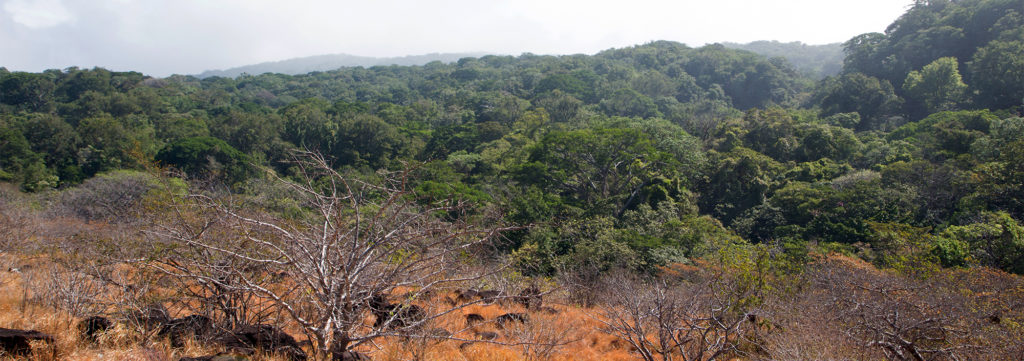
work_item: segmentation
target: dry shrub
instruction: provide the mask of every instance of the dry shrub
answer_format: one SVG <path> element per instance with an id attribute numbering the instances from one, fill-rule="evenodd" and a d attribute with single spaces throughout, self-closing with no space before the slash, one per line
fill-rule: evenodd
<path id="1" fill-rule="evenodd" d="M 0 184 L 0 257 L 0 267 L 5 271 L 14 266 L 12 257 L 7 256 L 12 252 L 19 251 L 32 239 L 39 233 L 40 220 L 37 213 L 28 206 L 28 196 L 18 193 L 17 190 L 12 190 L 10 184 Z"/>
<path id="2" fill-rule="evenodd" d="M 580 341 L 588 330 L 582 330 L 582 320 L 577 318 L 571 318 L 561 314 L 554 315 L 541 312 L 529 313 L 529 321 L 524 323 L 513 323 L 504 328 L 504 335 L 510 343 L 515 344 L 521 351 L 522 359 L 527 361 L 538 360 L 550 360 L 567 345 Z"/>
<path id="3" fill-rule="evenodd" d="M 857 346 L 862 352 L 893 360 L 928 360 L 1003 359 L 992 355 L 1003 354 L 1007 346 L 985 347 L 986 312 L 975 304 L 979 299 L 964 292 L 963 284 L 955 278 L 948 278 L 949 270 L 923 278 L 917 278 L 862 266 L 839 257 L 831 257 L 812 266 L 807 276 L 811 280 L 810 301 L 829 308 L 828 318 L 839 327 L 849 343 Z M 993 285 L 978 282 L 973 287 L 989 288 Z"/>
<path id="4" fill-rule="evenodd" d="M 449 287 L 482 279 L 483 275 L 469 273 L 467 254 L 510 228 L 502 228 L 495 214 L 472 215 L 464 203 L 423 205 L 411 198 L 409 179 L 412 170 L 395 173 L 380 173 L 374 182 L 337 173 L 320 155 L 308 154 L 295 162 L 304 175 L 300 182 L 277 180 L 301 195 L 302 212 L 289 216 L 264 212 L 231 195 L 197 191 L 168 206 L 168 216 L 163 219 L 151 242 L 165 251 L 144 265 L 181 281 L 176 289 L 192 292 L 181 294 L 192 302 L 216 305 L 230 319 L 230 312 L 247 315 L 279 312 L 315 343 L 314 357 L 322 358 L 371 343 L 380 338 L 413 336 L 436 320 L 469 304 L 455 305 L 434 314 L 419 301 L 423 296 Z M 264 309 L 237 309 L 239 304 Z"/>
<path id="5" fill-rule="evenodd" d="M 761 352 L 755 359 L 764 360 L 793 361 L 842 360 L 860 360 L 871 359 L 872 353 L 860 347 L 845 335 L 843 328 L 834 320 L 834 310 L 832 305 L 821 302 L 826 296 L 821 294 L 822 290 L 806 290 L 784 300 L 777 300 L 766 307 L 763 317 L 765 323 L 759 327 L 758 335 Z"/>
<path id="6" fill-rule="evenodd" d="M 116 171 L 108 173 L 101 174 L 87 180 L 78 186 L 64 191 L 57 198 L 49 212 L 51 216 L 68 217 L 74 217 L 87 222 L 130 223 L 135 223 L 141 219 L 143 202 L 148 193 L 159 185 L 156 178 L 148 173 L 133 171 Z"/>
<path id="7" fill-rule="evenodd" d="M 106 308 L 102 299 L 107 293 L 103 283 L 90 276 L 80 272 L 53 265 L 40 270 L 29 281 L 30 287 L 38 300 L 45 305 L 64 311 L 75 317 L 82 317 L 102 313 Z"/>
<path id="8" fill-rule="evenodd" d="M 740 345 L 751 328 L 754 312 L 749 302 L 752 297 L 758 297 L 756 289 L 751 288 L 723 273 L 710 272 L 694 282 L 664 279 L 646 281 L 627 276 L 617 275 L 606 279 L 604 285 L 607 303 L 600 307 L 601 311 L 595 318 L 603 324 L 601 331 L 615 336 L 628 343 L 641 358 L 648 361 L 677 359 L 699 361 L 743 354 Z"/>

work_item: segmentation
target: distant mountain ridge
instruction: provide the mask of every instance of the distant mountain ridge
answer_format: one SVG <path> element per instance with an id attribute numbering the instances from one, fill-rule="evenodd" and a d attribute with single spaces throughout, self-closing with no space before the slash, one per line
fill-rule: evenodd
<path id="1" fill-rule="evenodd" d="M 728 48 L 750 51 L 768 57 L 781 57 L 787 59 L 796 70 L 814 78 L 820 78 L 838 74 L 842 68 L 844 56 L 841 42 L 821 45 L 809 45 L 798 41 L 785 43 L 777 41 L 755 41 L 747 44 L 732 43 L 726 42 L 721 44 Z"/>
<path id="2" fill-rule="evenodd" d="M 223 70 L 207 70 L 195 76 L 202 78 L 218 76 L 234 78 L 244 73 L 254 75 L 266 73 L 278 73 L 292 75 L 306 74 L 311 72 L 335 70 L 342 67 L 354 67 L 358 66 L 367 67 L 382 65 L 395 65 L 406 66 L 423 65 L 435 61 L 450 63 L 466 57 L 481 57 L 489 53 L 435 53 L 420 55 L 414 55 L 398 57 L 368 57 L 345 54 L 330 54 L 296 58 L 272 62 L 267 62 L 231 68 Z"/>

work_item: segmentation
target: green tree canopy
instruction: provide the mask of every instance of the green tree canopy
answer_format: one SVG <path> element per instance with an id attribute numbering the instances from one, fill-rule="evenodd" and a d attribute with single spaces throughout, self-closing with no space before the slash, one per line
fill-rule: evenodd
<path id="1" fill-rule="evenodd" d="M 915 117 L 940 111 L 954 110 L 965 99 L 967 87 L 963 82 L 958 69 L 958 61 L 950 56 L 938 59 L 927 65 L 919 71 L 913 71 L 908 74 L 903 84 L 903 89 L 909 99 L 913 101 L 911 115 Z"/>

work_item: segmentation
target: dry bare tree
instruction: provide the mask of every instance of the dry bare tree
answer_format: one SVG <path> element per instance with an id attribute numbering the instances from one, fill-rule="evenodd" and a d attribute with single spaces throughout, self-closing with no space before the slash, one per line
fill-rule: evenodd
<path id="1" fill-rule="evenodd" d="M 456 305 L 437 311 L 415 304 L 433 293 L 458 284 L 479 279 L 480 274 L 466 274 L 474 250 L 487 244 L 507 230 L 496 218 L 478 214 L 475 221 L 466 212 L 467 204 L 449 201 L 441 205 L 424 205 L 414 199 L 410 189 L 410 170 L 398 172 L 378 172 L 379 181 L 370 182 L 341 174 L 330 167 L 328 161 L 319 154 L 305 153 L 295 162 L 302 175 L 300 182 L 278 179 L 299 196 L 304 213 L 288 218 L 250 209 L 233 197 L 193 193 L 173 207 L 173 214 L 153 234 L 167 251 L 153 265 L 163 272 L 211 289 L 207 297 L 218 297 L 230 293 L 249 294 L 266 301 L 297 324 L 316 344 L 315 354 L 321 357 L 336 355 L 381 337 L 413 335 L 433 320 L 466 306 Z M 375 322 L 366 322 L 372 314 Z"/>
<path id="2" fill-rule="evenodd" d="M 26 206 L 26 196 L 19 194 L 17 190 L 13 189 L 7 184 L 0 184 L 0 262 L 5 263 L 12 262 L 10 255 L 24 246 L 27 240 L 38 233 L 39 221 L 37 215 Z M 0 264 L 5 272 L 12 264 Z"/>
<path id="3" fill-rule="evenodd" d="M 810 276 L 818 289 L 825 290 L 828 298 L 821 301 L 833 307 L 834 321 L 839 323 L 848 337 L 863 348 L 880 352 L 889 360 L 903 360 L 926 361 L 976 359 L 979 350 L 974 333 L 983 317 L 977 314 L 967 299 L 957 290 L 944 287 L 937 278 L 929 279 L 918 279 L 871 268 L 837 267 L 826 262 L 819 263 Z"/>
<path id="4" fill-rule="evenodd" d="M 645 361 L 682 359 L 686 361 L 713 360 L 741 353 L 739 346 L 747 329 L 754 327 L 752 310 L 747 308 L 747 300 L 757 291 L 736 283 L 721 272 L 708 272 L 705 277 L 692 281 L 672 281 L 665 279 L 644 281 L 634 277 L 618 275 L 605 279 L 603 288 L 608 302 L 600 307 L 601 313 L 593 318 L 603 324 L 602 331 L 628 342 Z"/>

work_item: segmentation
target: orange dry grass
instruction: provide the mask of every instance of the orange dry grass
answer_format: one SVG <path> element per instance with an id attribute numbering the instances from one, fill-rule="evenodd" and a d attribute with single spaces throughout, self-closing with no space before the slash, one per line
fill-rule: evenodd
<path id="1" fill-rule="evenodd" d="M 467 343 L 455 340 L 436 342 L 414 340 L 388 339 L 378 342 L 379 349 L 365 348 L 359 351 L 373 356 L 374 360 L 393 361 L 418 359 L 427 360 L 508 361 L 517 360 L 605 360 L 614 361 L 637 360 L 628 350 L 628 345 L 596 330 L 601 324 L 592 318 L 595 311 L 568 306 L 554 306 L 560 313 L 552 315 L 541 312 L 529 312 L 530 323 L 525 325 L 513 325 L 502 329 L 492 322 L 496 317 L 509 312 L 528 312 L 518 305 L 499 304 L 481 305 L 470 306 L 443 318 L 434 325 L 453 332 L 456 339 L 478 339 L 474 332 L 495 332 L 500 336 L 492 342 Z M 484 317 L 487 321 L 472 327 L 464 326 L 464 316 L 473 312 Z M 538 346 L 521 343 L 532 343 L 556 344 L 549 353 L 539 354 L 535 350 Z"/>
<path id="2" fill-rule="evenodd" d="M 0 270 L 0 327 L 16 329 L 37 330 L 48 334 L 56 338 L 52 345 L 42 342 L 33 342 L 33 355 L 27 360 L 38 361 L 97 361 L 101 360 L 152 361 L 172 361 L 184 356 L 215 354 L 217 350 L 190 342 L 182 349 L 172 349 L 163 341 L 146 341 L 143 337 L 119 324 L 100 337 L 96 344 L 78 338 L 77 325 L 78 320 L 64 312 L 40 304 L 34 297 L 26 282 L 26 277 L 37 277 L 38 262 L 17 262 L 9 257 L 0 256 L 4 258 L 2 264 L 30 265 L 17 272 L 11 272 L 6 269 Z M 23 359 L 0 356 L 2 361 Z M 268 357 L 257 357 L 252 360 L 273 360 Z"/>

